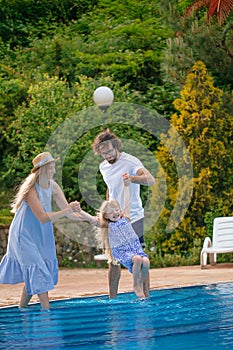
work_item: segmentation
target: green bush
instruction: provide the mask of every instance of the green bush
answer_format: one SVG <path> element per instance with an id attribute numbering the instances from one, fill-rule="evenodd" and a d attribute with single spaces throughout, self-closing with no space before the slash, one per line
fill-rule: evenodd
<path id="1" fill-rule="evenodd" d="M 11 210 L 10 204 L 13 199 L 14 195 L 14 193 L 12 189 L 7 189 L 9 190 L 1 191 L 0 194 L 0 227 L 2 227 L 9 226 L 13 218 L 13 214 L 9 211 Z"/>
<path id="2" fill-rule="evenodd" d="M 189 182 L 185 171 L 187 160 L 179 149 L 180 144 L 175 138 L 171 129 L 166 140 L 166 147 L 163 145 L 159 146 L 156 156 L 162 166 L 157 175 L 158 179 L 165 173 L 167 188 L 166 202 L 159 219 L 154 226 L 151 236 L 154 246 L 160 247 L 162 256 L 169 255 L 178 255 L 186 258 L 193 246 L 195 240 L 199 238 L 202 243 L 206 235 L 210 233 L 205 224 L 212 222 L 215 215 L 222 216 L 232 215 L 232 150 L 229 142 L 231 138 L 233 123 L 232 115 L 227 114 L 222 105 L 222 91 L 214 86 L 212 77 L 208 74 L 204 63 L 199 61 L 193 67 L 192 71 L 188 75 L 180 97 L 173 102 L 177 111 L 170 119 L 171 123 L 176 129 L 184 141 L 191 158 L 193 170 L 193 177 Z M 182 188 L 183 193 L 178 202 L 181 214 L 186 200 L 186 185 L 193 184 L 193 194 L 188 208 L 184 217 L 176 228 L 170 231 L 166 228 L 178 196 L 178 189 L 180 184 L 184 184 Z M 156 211 L 159 204 L 158 196 L 165 191 L 163 182 L 159 181 L 152 189 L 151 209 Z M 182 177 L 178 177 L 176 166 L 168 149 L 174 150 L 179 156 L 179 164 L 184 170 Z"/>
<path id="3" fill-rule="evenodd" d="M 80 18 L 83 14 L 91 10 L 96 5 L 97 1 L 95 0 L 56 0 L 50 1 L 42 0 L 38 1 L 34 0 L 0 0 L 0 16 L 1 20 L 0 25 L 0 36 L 5 43 L 9 43 L 11 47 L 15 47 L 19 45 L 28 45 L 32 37 L 41 37 L 57 30 L 62 25 L 67 24 Z"/>

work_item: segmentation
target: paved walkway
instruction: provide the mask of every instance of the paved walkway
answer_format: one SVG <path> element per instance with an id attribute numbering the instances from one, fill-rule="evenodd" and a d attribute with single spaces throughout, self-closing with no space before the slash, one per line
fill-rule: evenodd
<path id="1" fill-rule="evenodd" d="M 201 269 L 200 266 L 175 267 L 155 269 L 150 269 L 150 281 L 151 289 L 172 288 L 186 286 L 212 284 L 226 282 L 233 282 L 233 263 L 227 264 L 218 264 L 214 267 L 209 266 L 205 269 Z M 50 300 L 96 295 L 104 294 L 108 294 L 108 269 L 96 268 L 98 269 L 60 269 L 59 274 L 59 281 L 55 289 L 49 292 Z M 4 285 L 0 284 L 0 306 L 5 306 L 18 304 L 19 299 L 21 292 L 22 284 L 14 285 Z M 121 271 L 121 278 L 119 288 L 119 292 L 125 292 L 132 291 L 132 276 L 127 270 L 123 269 Z M 37 296 L 33 296 L 32 301 L 38 301 Z"/>

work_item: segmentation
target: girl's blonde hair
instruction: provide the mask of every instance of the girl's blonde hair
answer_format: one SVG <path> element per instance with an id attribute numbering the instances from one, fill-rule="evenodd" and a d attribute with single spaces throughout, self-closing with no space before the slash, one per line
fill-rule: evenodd
<path id="1" fill-rule="evenodd" d="M 113 209 L 117 208 L 118 209 L 120 210 L 120 206 L 118 202 L 114 200 L 110 200 L 112 201 L 104 201 L 101 206 L 99 210 L 100 228 L 99 226 L 98 231 L 96 237 L 99 247 L 103 249 L 105 254 L 108 256 L 108 263 L 112 263 L 115 265 L 119 264 L 114 260 L 114 259 L 111 252 L 109 241 L 109 219 L 106 218 L 106 214 L 111 213 Z"/>
<path id="2" fill-rule="evenodd" d="M 21 184 L 16 194 L 12 203 L 11 204 L 11 212 L 14 213 L 17 211 L 23 201 L 25 200 L 28 193 L 30 189 L 34 186 L 37 181 L 38 183 L 39 173 L 39 168 L 36 172 L 32 173 L 26 177 L 26 178 Z"/>

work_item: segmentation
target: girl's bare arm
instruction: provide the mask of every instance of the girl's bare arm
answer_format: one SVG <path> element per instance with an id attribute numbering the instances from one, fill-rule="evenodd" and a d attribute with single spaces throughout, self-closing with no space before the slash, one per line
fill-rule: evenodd
<path id="1" fill-rule="evenodd" d="M 128 217 L 130 217 L 130 184 L 131 180 L 130 179 L 130 175 L 128 173 L 124 173 L 122 176 L 122 179 L 124 183 L 124 215 Z"/>
<path id="2" fill-rule="evenodd" d="M 61 209 L 65 208 L 69 205 L 65 197 L 63 192 L 59 186 L 55 181 L 54 183 L 54 198 L 59 208 Z M 97 218 L 93 216 L 82 210 L 81 209 L 79 205 L 79 210 L 74 213 L 70 213 L 69 218 L 74 220 L 83 221 L 88 221 L 93 224 L 96 222 Z"/>

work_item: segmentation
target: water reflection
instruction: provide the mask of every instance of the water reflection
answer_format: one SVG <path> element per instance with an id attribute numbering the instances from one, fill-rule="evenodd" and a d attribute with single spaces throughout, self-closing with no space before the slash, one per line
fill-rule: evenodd
<path id="1" fill-rule="evenodd" d="M 127 293 L 119 295 L 117 299 L 111 300 L 106 296 L 102 297 L 81 298 L 52 302 L 50 311 L 42 311 L 38 303 L 26 309 L 20 310 L 16 307 L 0 308 L 0 349 L 51 349 L 110 350 L 136 350 L 141 349 L 152 350 L 156 349 L 160 350 L 195 349 L 203 350 L 210 349 L 233 349 L 233 284 L 220 284 L 210 286 L 182 288 L 151 291 L 151 299 L 143 301 L 136 300 L 134 293 Z"/>

